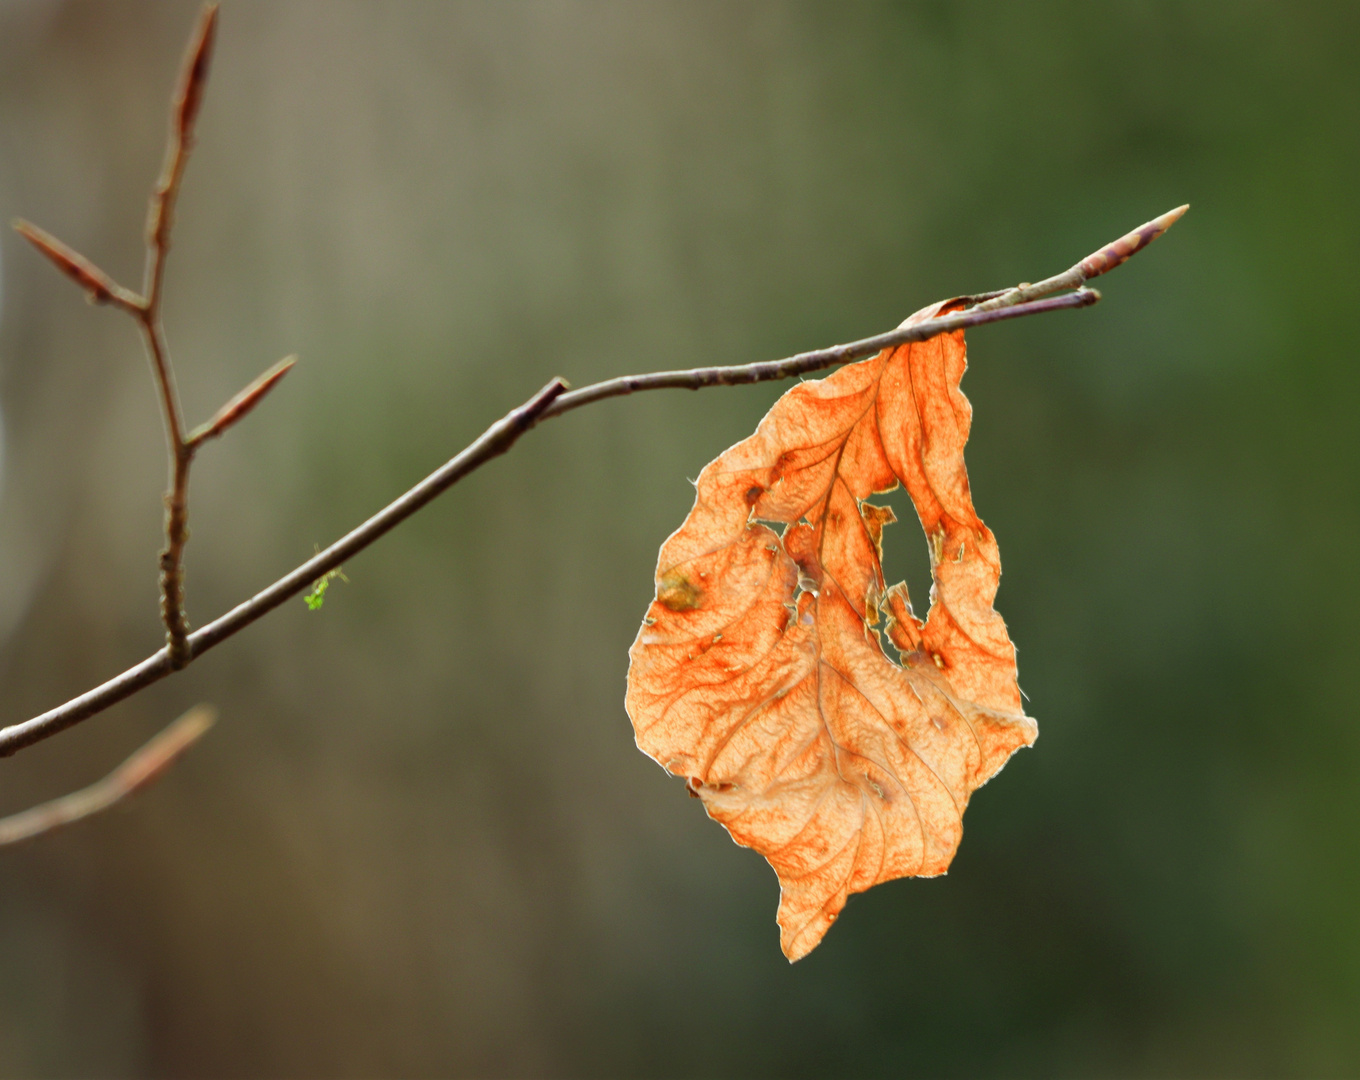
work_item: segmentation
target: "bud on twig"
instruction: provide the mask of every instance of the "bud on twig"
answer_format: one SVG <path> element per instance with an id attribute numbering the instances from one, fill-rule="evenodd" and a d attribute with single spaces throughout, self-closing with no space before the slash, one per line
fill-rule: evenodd
<path id="1" fill-rule="evenodd" d="M 143 303 L 140 297 L 114 282 L 110 277 L 84 257 L 44 230 L 22 219 L 13 221 L 14 229 L 87 293 L 90 303 L 115 303 L 126 308 L 139 309 Z"/>
<path id="2" fill-rule="evenodd" d="M 260 402 L 288 372 L 297 360 L 297 356 L 289 356 L 266 371 L 223 406 L 211 420 L 191 433 L 187 441 L 188 446 L 195 447 L 205 441 L 220 435 L 254 409 Z"/>
<path id="3" fill-rule="evenodd" d="M 204 8 L 197 28 L 188 48 L 180 83 L 176 90 L 174 101 L 176 133 L 181 143 L 188 146 L 192 141 L 194 125 L 202 102 L 215 35 L 218 8 L 216 4 L 207 4 Z"/>
<path id="4" fill-rule="evenodd" d="M 1083 259 L 1078 265 L 1086 280 L 1103 274 L 1115 268 L 1166 232 L 1189 209 L 1189 204 L 1185 204 L 1154 219 L 1109 245 Z"/>
<path id="5" fill-rule="evenodd" d="M 1079 287 L 1092 278 L 1112 270 L 1165 233 L 1190 207 L 1186 204 L 1155 218 L 1117 240 L 1103 247 L 1062 273 L 1033 284 L 1025 283 L 991 296 L 970 309 L 978 313 L 1013 307 L 1039 298 Z"/>
<path id="6" fill-rule="evenodd" d="M 152 197 L 147 226 L 148 243 L 151 248 L 145 289 L 148 308 L 154 312 L 158 309 L 161 279 L 170 242 L 174 208 L 179 186 L 193 142 L 194 126 L 202 103 L 215 36 L 218 9 L 215 3 L 204 7 L 186 53 L 172 103 L 170 140 L 165 165 Z"/>

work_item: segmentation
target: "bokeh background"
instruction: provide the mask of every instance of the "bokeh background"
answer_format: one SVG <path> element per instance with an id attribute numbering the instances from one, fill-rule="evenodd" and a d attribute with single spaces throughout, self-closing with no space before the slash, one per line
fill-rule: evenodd
<path id="1" fill-rule="evenodd" d="M 166 318 L 191 423 L 286 352 L 302 363 L 259 412 L 200 457 L 194 476 L 188 609 L 201 625 L 385 503 L 557 373 L 579 384 L 625 372 L 766 359 L 883 330 L 935 298 L 1043 277 L 1181 201 L 1193 210 L 1163 241 L 1104 281 L 1102 305 L 972 332 L 970 476 L 1007 568 L 999 596 L 1042 738 L 973 799 L 964 844 L 947 878 L 896 882 L 855 898 L 820 950 L 790 967 L 776 945 L 774 875 L 635 748 L 622 702 L 627 650 L 649 598 L 656 547 L 686 514 L 701 466 L 754 427 L 778 385 L 620 399 L 550 423 L 351 564 L 318 613 L 295 601 L 172 680 L 0 766 L 0 813 L 88 784 L 191 703 L 216 702 L 223 721 L 160 785 L 106 816 L 0 855 L 0 1073 L 9 1076 L 1360 1076 L 1360 375 L 1352 266 L 1360 237 L 1360 7 L 1342 3 L 668 3 L 228 3 L 171 261 Z M 160 643 L 154 583 L 164 469 L 161 421 L 133 325 L 97 308 L 7 233 L 0 314 L 0 722 L 21 721 L 138 661 Z M 135 285 L 146 196 L 161 160 L 168 94 L 195 5 L 0 0 L 0 219 L 28 216 Z M 924 594 L 925 544 L 911 520 L 888 531 L 889 571 Z"/>

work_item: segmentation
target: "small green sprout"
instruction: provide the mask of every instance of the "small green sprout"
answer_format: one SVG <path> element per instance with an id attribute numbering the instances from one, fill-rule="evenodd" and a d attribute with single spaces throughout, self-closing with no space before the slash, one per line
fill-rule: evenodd
<path id="1" fill-rule="evenodd" d="M 341 567 L 330 571 L 315 582 L 312 591 L 306 594 L 303 598 L 309 609 L 313 611 L 320 609 L 323 605 L 326 593 L 332 580 L 338 577 L 342 581 L 348 584 L 348 580 Z"/>

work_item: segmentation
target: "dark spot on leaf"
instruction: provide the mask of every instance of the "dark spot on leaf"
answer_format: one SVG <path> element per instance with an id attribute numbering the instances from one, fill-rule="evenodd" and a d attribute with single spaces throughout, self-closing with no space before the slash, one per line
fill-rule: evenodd
<path id="1" fill-rule="evenodd" d="M 671 573 L 659 579 L 656 597 L 658 602 L 670 610 L 679 612 L 693 609 L 699 606 L 703 595 L 702 591 L 683 575 L 678 573 Z"/>

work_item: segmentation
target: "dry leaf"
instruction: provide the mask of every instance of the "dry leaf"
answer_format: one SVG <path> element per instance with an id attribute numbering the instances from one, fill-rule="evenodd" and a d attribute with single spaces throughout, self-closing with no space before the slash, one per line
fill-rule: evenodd
<path id="1" fill-rule="evenodd" d="M 996 540 L 974 512 L 963 457 L 972 409 L 958 387 L 966 365 L 962 331 L 893 349 L 786 392 L 751 435 L 702 470 L 693 511 L 661 548 L 654 601 L 631 651 L 627 703 L 640 748 L 687 784 L 736 841 L 765 855 L 779 875 L 781 946 L 791 961 L 818 945 L 850 895 L 892 878 L 944 874 L 962 836 L 961 816 L 972 793 L 1037 736 L 1037 724 L 1022 713 L 1013 646 L 992 604 L 1001 574 Z M 934 583 L 927 620 L 914 616 L 904 583 L 885 588 L 881 566 L 882 533 L 893 512 L 866 500 L 904 484 L 925 529 Z M 886 655 L 877 625 L 881 623 L 901 661 Z M 958 304 L 925 308 L 907 322 L 929 318 Z"/>

